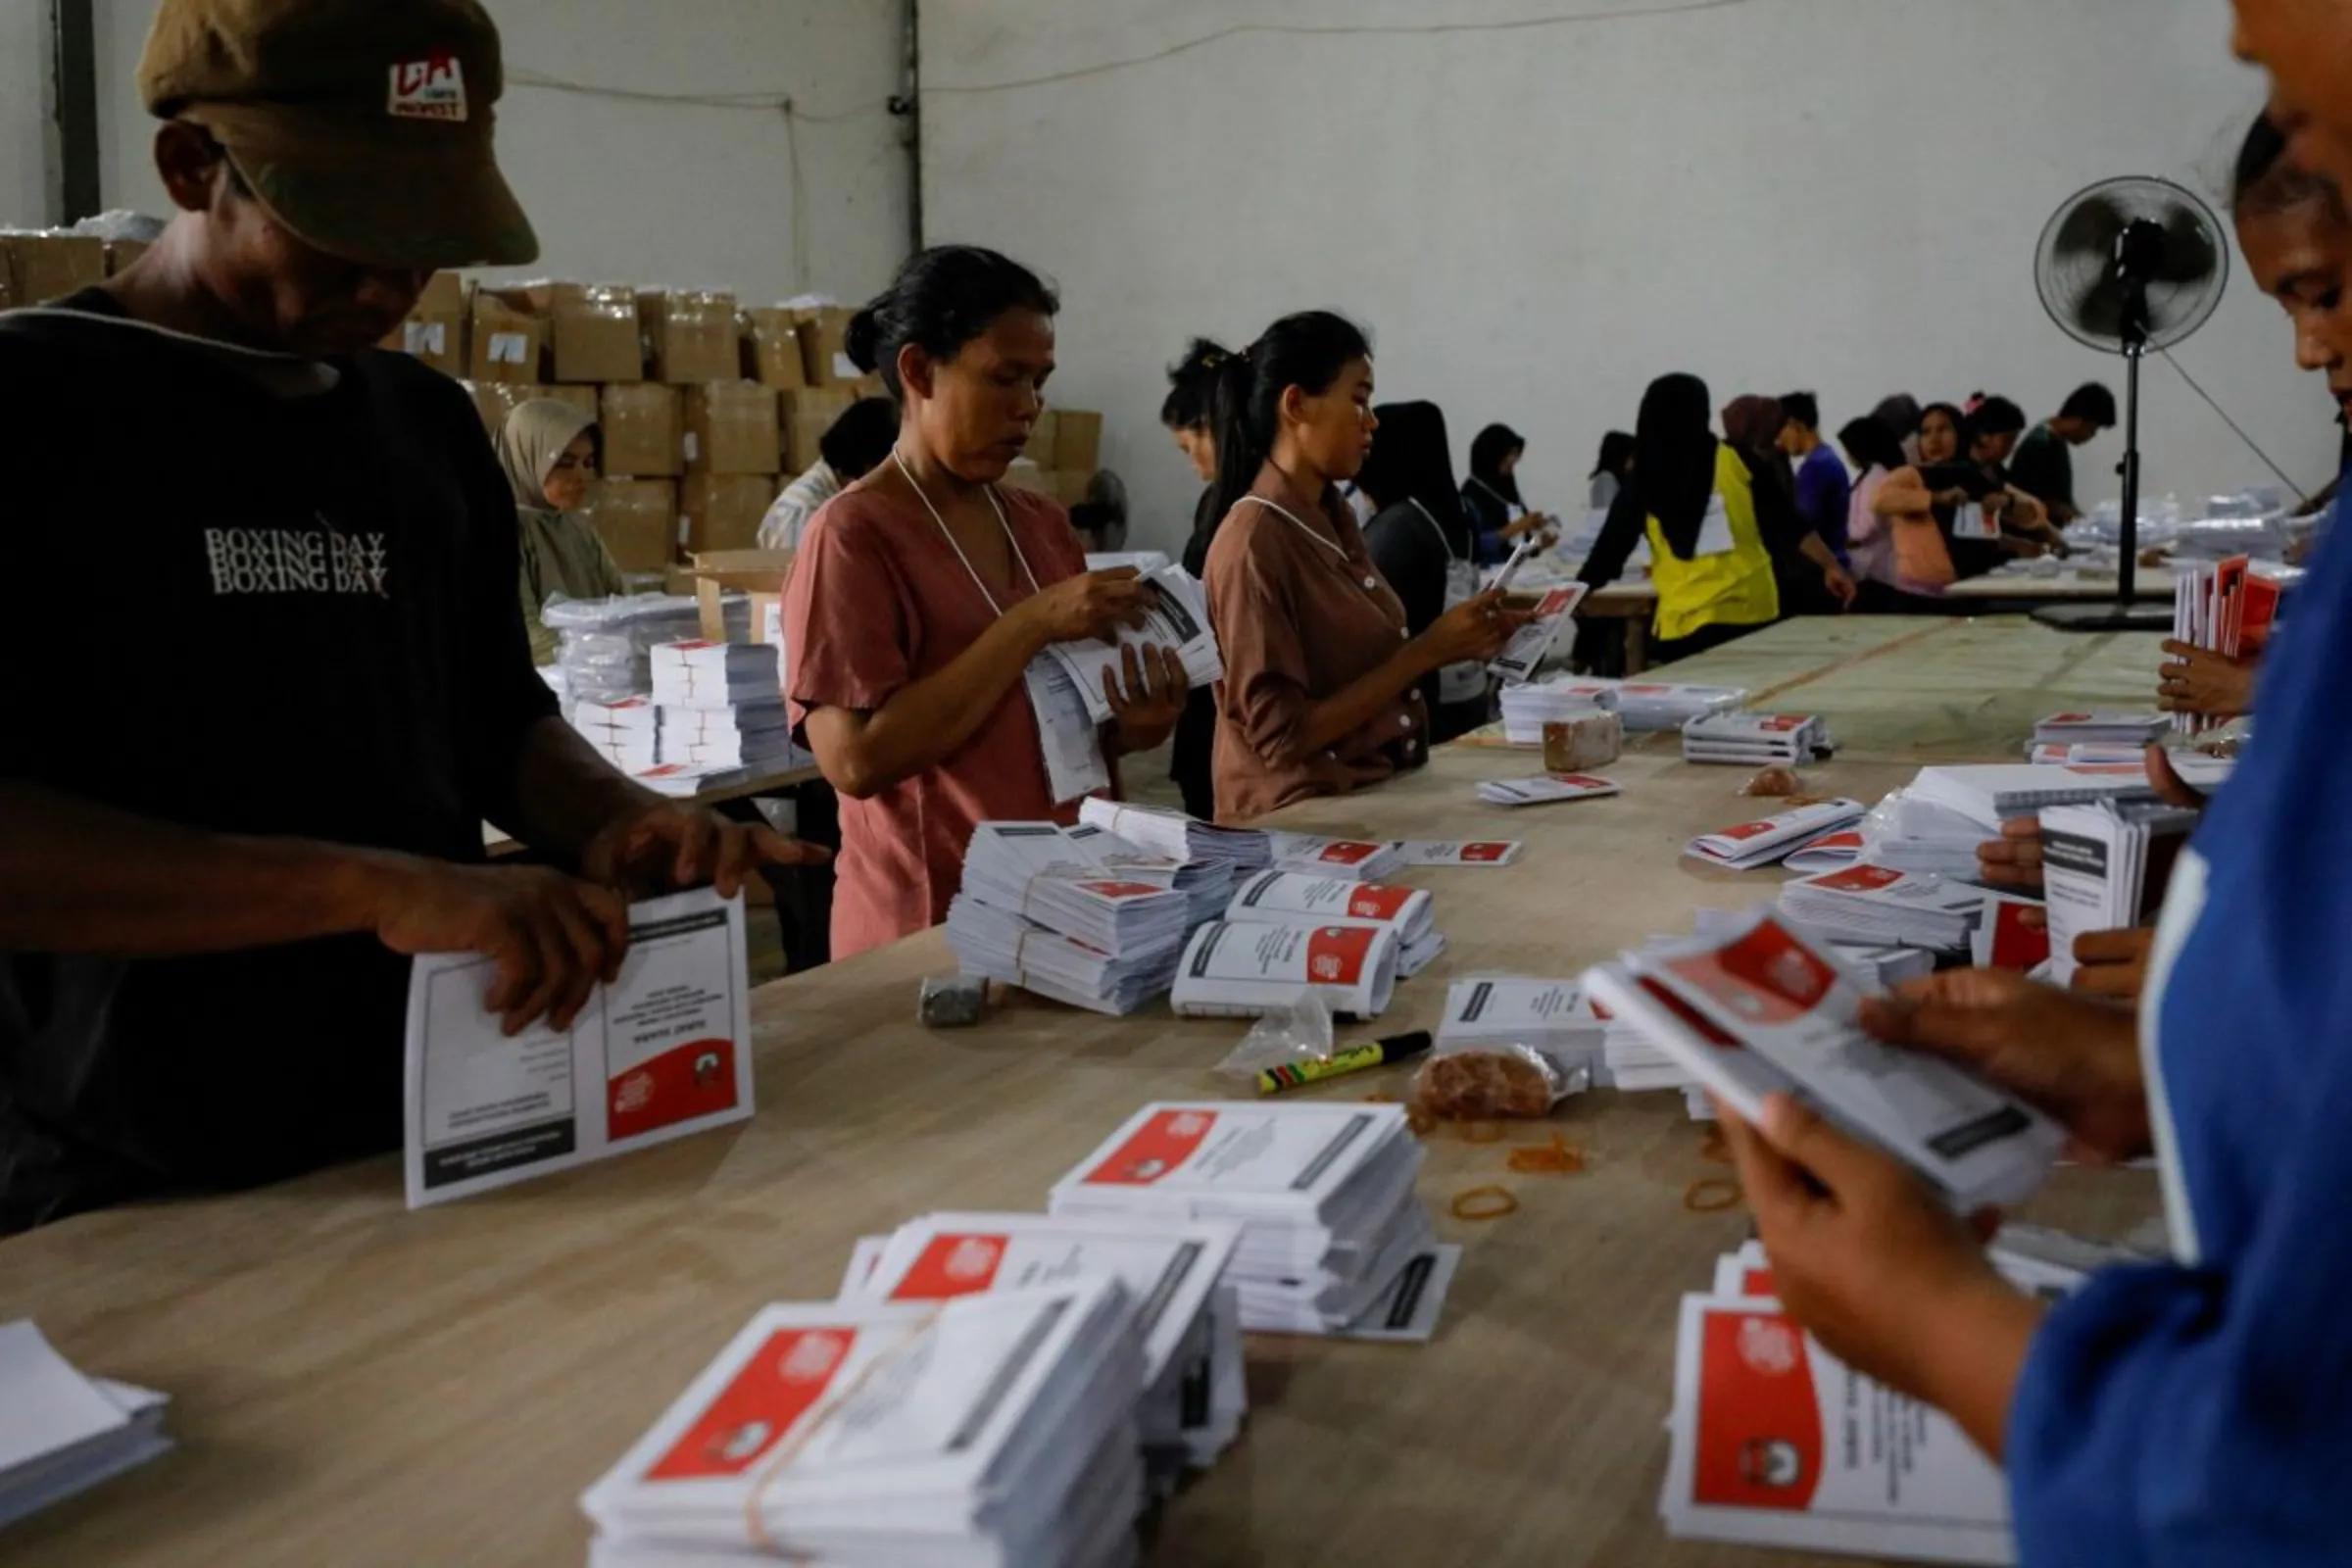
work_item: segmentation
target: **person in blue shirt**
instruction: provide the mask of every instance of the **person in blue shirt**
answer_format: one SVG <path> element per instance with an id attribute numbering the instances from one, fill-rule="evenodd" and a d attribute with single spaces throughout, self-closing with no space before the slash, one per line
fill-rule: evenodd
<path id="1" fill-rule="evenodd" d="M 1778 400 L 1784 420 L 1778 440 L 1779 449 L 1793 463 L 1797 510 L 1801 517 L 1830 547 L 1841 565 L 1850 565 L 1847 537 L 1852 479 L 1838 453 L 1820 434 L 1821 415 L 1816 394 L 1801 391 L 1786 394 Z"/>
<path id="2" fill-rule="evenodd" d="M 2325 544 L 2267 662 L 2263 724 L 2174 872 L 2138 1012 L 1988 970 L 1952 970 L 1870 1005 L 1864 1023 L 1889 1042 L 1964 1062 L 2063 1121 L 2082 1156 L 2102 1163 L 2157 1155 L 2173 1254 L 2169 1261 L 2103 1270 L 2073 1298 L 2048 1308 L 2008 1286 L 1984 1261 L 1982 1225 L 1945 1211 L 1905 1169 L 1784 1097 L 1769 1102 L 1761 1127 L 1726 1122 L 1783 1302 L 1830 1350 L 1861 1371 L 1945 1410 L 2008 1472 L 2022 1561 L 2075 1568 L 2340 1564 L 2352 1556 L 2339 1492 L 2352 1468 L 2352 1245 L 2341 1217 L 2352 1158 L 2352 817 L 2340 805 L 2352 759 L 2342 672 L 2352 665 L 2352 549 Z M 2240 238 L 2257 280 L 2292 318 L 2298 362 L 2352 399 L 2352 222 L 2338 189 L 2281 162 L 2288 138 L 2267 122 L 2248 136 L 2237 178 Z M 2352 77 L 2352 6 L 2239 0 L 2241 31 L 2334 58 L 2333 74 Z M 2352 172 L 2352 89 L 2331 99 Z M 2292 25 L 2288 13 L 2341 17 L 2341 25 Z"/>

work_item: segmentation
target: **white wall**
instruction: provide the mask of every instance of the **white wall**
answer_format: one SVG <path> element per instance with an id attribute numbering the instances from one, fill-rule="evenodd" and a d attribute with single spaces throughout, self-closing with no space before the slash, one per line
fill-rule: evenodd
<path id="1" fill-rule="evenodd" d="M 1060 400 L 1107 412 L 1105 449 L 1139 498 L 1137 533 L 1164 547 L 1188 525 L 1198 483 L 1155 426 L 1164 364 L 1200 331 L 1240 345 L 1282 311 L 1331 304 L 1376 329 L 1382 396 L 1441 402 L 1461 458 L 1479 425 L 1499 418 L 1532 439 L 1523 479 L 1534 505 L 1575 510 L 1601 432 L 1627 426 L 1651 376 L 1686 368 L 1706 375 L 1720 405 L 1739 392 L 1817 388 L 1832 428 L 1897 389 L 1956 400 L 1980 386 L 2012 395 L 2039 418 L 2082 379 L 2102 374 L 2121 390 L 2121 364 L 2077 347 L 2048 322 L 2033 287 L 2033 252 L 2046 216 L 2075 189 L 2114 173 L 2164 173 L 2217 200 L 2262 86 L 2227 53 L 2228 8 L 2211 0 L 1298 0 L 1279 9 L 1282 27 L 1351 29 L 1324 36 L 1252 29 L 1115 70 L 1269 14 L 1250 0 L 926 0 L 923 9 L 927 237 L 1000 244 L 1055 276 L 1065 288 Z M 2285 325 L 2239 270 L 2219 316 L 2179 357 L 2301 483 L 2316 485 L 2334 468 L 2333 412 L 2322 387 L 2293 373 Z M 2166 366 L 2148 373 L 2146 473 L 2153 493 L 2253 483 L 2262 466 Z M 2077 460 L 2082 489 L 2111 495 L 2120 443 L 2110 437 Z M 1571 9 L 1597 15 L 1571 24 L 1481 31 L 1476 27 Z M 1359 30 L 1439 23 L 1469 29 L 1412 35 Z M 1073 79 L 989 90 L 1078 71 Z"/>
<path id="2" fill-rule="evenodd" d="M 0 0 L 0 227 L 38 227 L 50 221 L 54 180 L 51 167 L 53 76 L 48 0 Z"/>
<path id="3" fill-rule="evenodd" d="M 896 0 L 485 0 L 502 29 L 508 72 L 660 95 L 793 97 L 804 116 L 848 118 L 789 127 L 780 111 L 628 101 L 512 83 L 499 109 L 500 159 L 543 240 L 542 262 L 515 274 L 732 289 L 748 301 L 768 302 L 810 289 L 861 300 L 881 288 L 907 247 L 908 175 L 899 125 L 883 106 L 900 85 L 904 23 Z M 162 212 L 165 199 L 149 156 L 153 124 L 138 103 L 134 72 L 157 0 L 97 0 L 102 182 L 107 204 Z M 795 260 L 793 136 L 803 177 L 801 253 Z M 0 0 L 0 12 L 33 8 L 33 0 Z"/>

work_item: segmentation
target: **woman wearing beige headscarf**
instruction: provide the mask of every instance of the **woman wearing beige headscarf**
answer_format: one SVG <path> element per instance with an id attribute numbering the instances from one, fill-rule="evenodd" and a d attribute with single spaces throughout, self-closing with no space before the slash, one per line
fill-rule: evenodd
<path id="1" fill-rule="evenodd" d="M 535 662 L 545 665 L 556 660 L 559 638 L 541 618 L 546 604 L 555 594 L 573 599 L 605 598 L 628 592 L 618 566 L 582 513 L 597 470 L 597 428 L 593 417 L 564 401 L 543 400 L 521 404 L 511 413 L 497 445 L 514 490 L 519 522 L 521 606 Z"/>

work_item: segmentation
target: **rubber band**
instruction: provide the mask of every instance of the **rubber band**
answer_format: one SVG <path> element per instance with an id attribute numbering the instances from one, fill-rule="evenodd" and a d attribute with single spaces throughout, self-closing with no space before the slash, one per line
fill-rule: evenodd
<path id="1" fill-rule="evenodd" d="M 770 1538 L 760 1506 L 765 1492 L 800 1455 L 815 1433 L 865 1387 L 878 1372 L 900 1360 L 913 1345 L 921 1342 L 939 1322 L 945 1303 L 926 1312 L 906 1337 L 868 1362 L 847 1386 L 824 1399 L 787 1431 L 776 1450 L 757 1466 L 751 1477 L 744 1503 L 747 1541 L 754 1550 L 802 1566 L 815 1561 L 813 1556 L 785 1548 Z"/>
<path id="2" fill-rule="evenodd" d="M 1500 1122 L 1485 1121 L 1476 1121 L 1463 1124 L 1464 1141 L 1474 1145 L 1490 1145 L 1504 1142 L 1509 1135 L 1506 1129 Z"/>
<path id="3" fill-rule="evenodd" d="M 1515 1173 L 1565 1175 L 1581 1173 L 1586 1166 L 1581 1150 L 1572 1149 L 1560 1133 L 1555 1132 L 1547 1146 L 1522 1146 L 1511 1151 L 1507 1160 L 1508 1167 Z"/>
<path id="4" fill-rule="evenodd" d="M 1456 1196 L 1449 1206 L 1454 1218 L 1475 1222 L 1494 1220 L 1515 1212 L 1519 1206 L 1516 1197 L 1506 1189 L 1491 1185 L 1468 1190 Z"/>
<path id="5" fill-rule="evenodd" d="M 1714 1213 L 1728 1211 L 1740 1205 L 1744 1196 L 1739 1183 L 1728 1178 L 1710 1177 L 1693 1181 L 1686 1190 L 1684 1205 L 1688 1211 L 1698 1213 Z"/>

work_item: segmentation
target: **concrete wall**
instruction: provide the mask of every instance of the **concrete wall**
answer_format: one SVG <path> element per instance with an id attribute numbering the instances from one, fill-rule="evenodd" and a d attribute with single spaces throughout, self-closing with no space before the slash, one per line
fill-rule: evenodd
<path id="1" fill-rule="evenodd" d="M 53 78 L 48 0 L 0 0 L 0 226 L 38 226 L 50 220 L 55 184 L 51 125 Z"/>
<path id="2" fill-rule="evenodd" d="M 1629 425 L 1645 382 L 1671 368 L 1704 373 L 1718 397 L 1812 387 L 1835 424 L 1898 389 L 1955 400 L 1980 387 L 2009 394 L 2041 417 L 2079 381 L 2122 367 L 2064 338 L 2036 303 L 2032 258 L 2045 219 L 2072 191 L 2110 174 L 2163 173 L 2219 200 L 2238 136 L 2262 100 L 2259 78 L 2228 58 L 2228 7 L 2201 0 L 1297 0 L 1274 9 L 1234 0 L 928 0 L 922 9 L 928 237 L 1001 244 L 1057 277 L 1066 292 L 1059 397 L 1107 412 L 1106 452 L 1139 498 L 1138 534 L 1163 546 L 1182 536 L 1198 485 L 1154 424 L 1164 366 L 1195 332 L 1244 343 L 1282 311 L 1327 304 L 1376 329 L 1382 396 L 1434 398 L 1446 409 L 1460 458 L 1480 424 L 1503 419 L 1532 438 L 1523 480 L 1535 505 L 1574 510 L 1602 431 Z M 2239 273 L 2218 318 L 2179 358 L 2306 485 L 2332 472 L 2336 438 L 2325 390 L 2292 370 L 2285 324 Z M 2266 470 L 2170 368 L 2150 367 L 2146 476 L 2156 493 L 2252 483 Z M 2112 494 L 2113 439 L 2077 461 L 2085 491 Z M 1574 21 L 1509 26 L 1574 9 Z"/>

